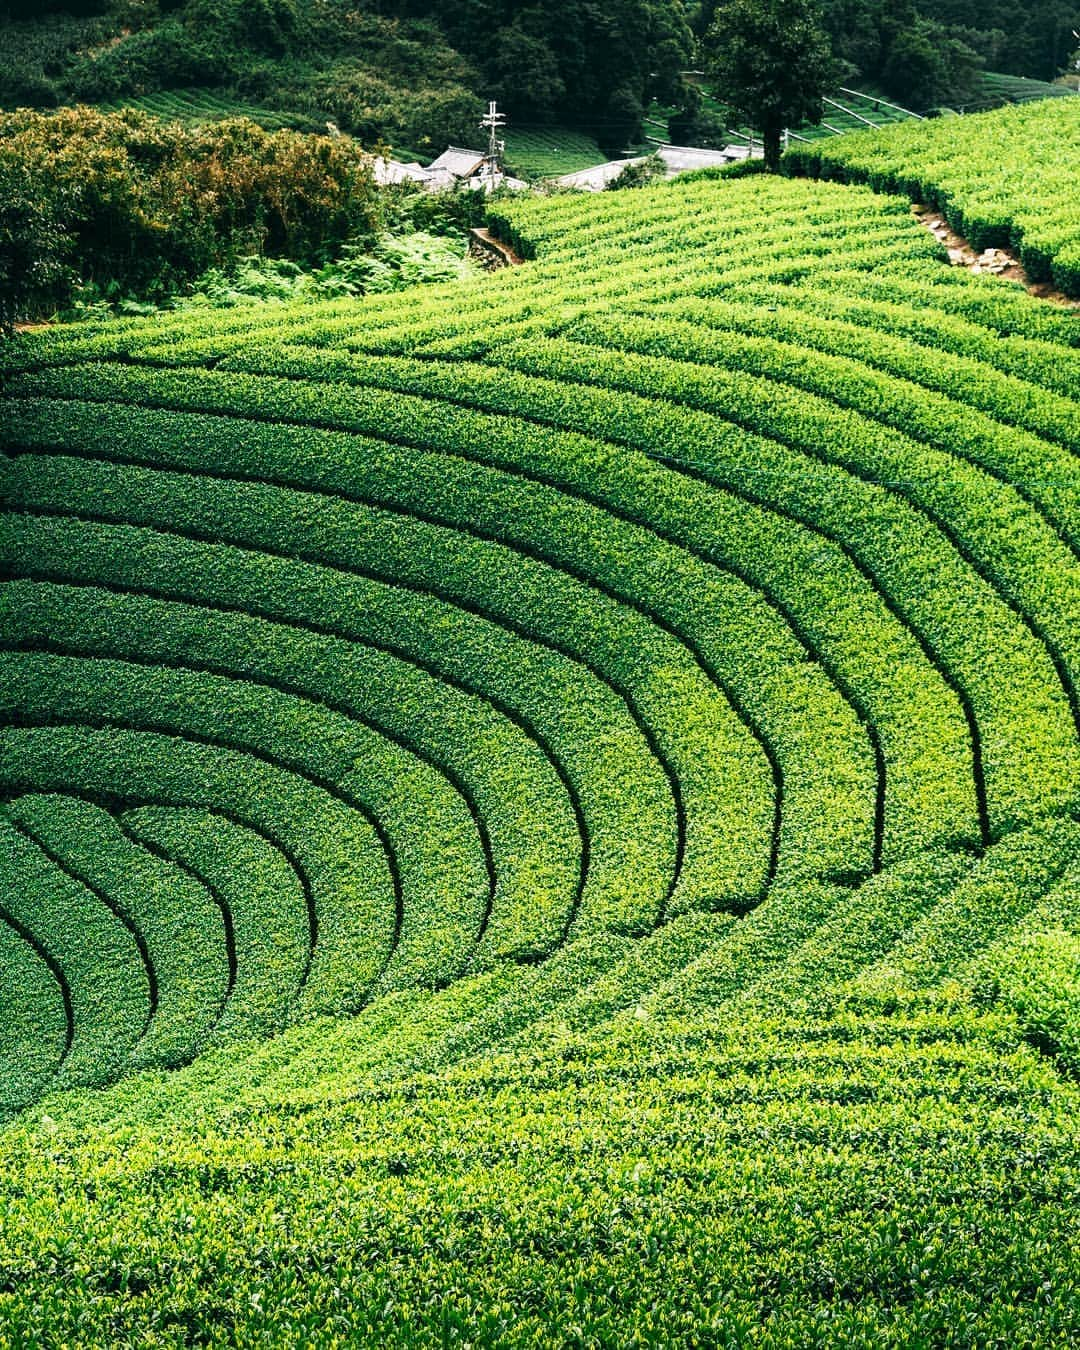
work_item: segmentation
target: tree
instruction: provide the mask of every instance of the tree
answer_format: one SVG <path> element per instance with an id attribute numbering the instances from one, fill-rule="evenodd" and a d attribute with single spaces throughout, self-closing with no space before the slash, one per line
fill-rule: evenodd
<path id="1" fill-rule="evenodd" d="M 782 133 L 786 127 L 820 120 L 823 113 L 822 96 L 838 79 L 829 41 L 822 25 L 821 11 L 814 0 L 720 0 L 704 42 L 706 68 L 719 98 L 760 131 L 764 141 L 766 165 L 775 172 L 779 166 Z"/>
<path id="2" fill-rule="evenodd" d="M 516 115 L 532 120 L 542 118 L 565 99 L 566 91 L 556 58 L 547 42 L 514 24 L 496 31 L 491 44 L 493 55 L 488 64 L 490 96 L 506 107 L 513 107 Z"/>
<path id="3" fill-rule="evenodd" d="M 961 107 L 977 98 L 977 78 L 983 64 L 979 54 L 956 35 L 959 30 L 948 30 L 936 21 L 917 18 L 909 29 L 896 35 L 879 76 L 885 90 L 915 109 L 927 109 L 945 103 Z"/>
<path id="4" fill-rule="evenodd" d="M 882 73 L 882 80 L 887 90 L 896 97 L 904 93 L 909 106 L 926 108 L 940 101 L 944 95 L 947 79 L 944 60 L 940 42 L 934 41 L 935 34 L 931 26 L 923 21 L 919 21 L 908 30 L 898 35 L 892 45 Z"/>
<path id="5" fill-rule="evenodd" d="M 47 311 L 63 294 L 71 279 L 67 264 L 73 241 L 59 224 L 65 203 L 63 192 L 53 191 L 51 201 L 49 194 L 26 165 L 19 162 L 16 155 L 0 157 L 0 334 L 10 333 L 18 318 Z"/>
<path id="6" fill-rule="evenodd" d="M 47 13 L 61 12 L 76 16 L 98 15 L 107 9 L 109 0 L 0 0 L 0 18 L 10 17 L 16 19 L 36 19 Z"/>
<path id="7" fill-rule="evenodd" d="M 495 96 L 514 122 L 552 122 L 577 126 L 592 131 L 605 149 L 622 149 L 638 132 L 642 110 L 654 94 L 666 102 L 681 96 L 681 73 L 692 61 L 693 45 L 684 0 L 367 0 L 385 14 L 428 16 L 437 22 L 454 47 L 477 66 L 483 77 L 480 88 L 485 97 Z"/>

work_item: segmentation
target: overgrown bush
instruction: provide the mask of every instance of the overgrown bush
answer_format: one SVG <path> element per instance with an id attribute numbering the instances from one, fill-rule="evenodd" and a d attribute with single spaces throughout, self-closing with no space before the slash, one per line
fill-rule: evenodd
<path id="1" fill-rule="evenodd" d="M 631 160 L 619 174 L 606 185 L 607 190 L 619 190 L 646 186 L 665 175 L 666 167 L 659 155 L 654 154 L 642 159 Z"/>
<path id="2" fill-rule="evenodd" d="M 381 208 L 369 157 L 349 139 L 306 136 L 289 131 L 267 132 L 248 120 L 236 119 L 192 129 L 132 111 L 112 115 L 78 107 L 49 115 L 26 110 L 0 118 L 0 311 L 5 323 L 63 302 L 77 279 L 158 299 L 214 266 L 224 266 L 242 254 L 267 253 L 314 265 L 338 256 L 346 242 L 359 237 L 374 240 L 381 227 Z"/>
<path id="3" fill-rule="evenodd" d="M 192 293 L 173 300 L 170 307 L 184 309 L 205 307 L 226 308 L 252 301 L 278 302 L 380 293 L 404 289 L 409 286 L 453 280 L 468 275 L 473 268 L 460 240 L 418 232 L 402 237 L 386 235 L 369 248 L 367 243 L 345 244 L 341 257 L 311 271 L 288 259 L 252 257 L 242 258 L 229 269 L 212 268 L 192 283 Z M 112 309 L 107 300 L 86 308 L 106 317 Z M 118 306 L 122 313 L 134 313 L 142 309 L 129 301 Z"/>
<path id="4" fill-rule="evenodd" d="M 9 331 L 17 318 L 34 306 L 60 300 L 71 278 L 66 259 L 73 242 L 60 223 L 59 213 L 43 202 L 38 180 L 24 165 L 7 162 L 0 156 L 0 330 Z"/>

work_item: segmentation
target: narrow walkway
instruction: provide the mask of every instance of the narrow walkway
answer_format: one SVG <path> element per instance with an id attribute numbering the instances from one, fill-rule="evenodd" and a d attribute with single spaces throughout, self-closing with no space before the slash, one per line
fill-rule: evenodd
<path id="1" fill-rule="evenodd" d="M 520 266 L 525 261 L 508 245 L 496 237 L 487 228 L 471 228 L 470 233 L 470 252 L 484 266 L 490 270 L 498 270 L 507 266 Z"/>
<path id="2" fill-rule="evenodd" d="M 946 246 L 950 265 L 965 267 L 973 273 L 995 275 L 1020 283 L 1033 296 L 1070 308 L 1080 308 L 1075 302 L 1048 282 L 1033 283 L 1017 256 L 1009 249 L 989 248 L 980 253 L 976 252 L 969 241 L 952 230 L 941 213 L 921 204 L 913 204 L 912 209 L 918 221 Z"/>

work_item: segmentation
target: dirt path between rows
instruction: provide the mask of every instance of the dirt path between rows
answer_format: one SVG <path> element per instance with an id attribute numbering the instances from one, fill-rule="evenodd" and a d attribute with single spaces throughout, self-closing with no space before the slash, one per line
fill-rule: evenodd
<path id="1" fill-rule="evenodd" d="M 963 266 L 973 273 L 995 275 L 1020 283 L 1031 295 L 1054 304 L 1073 309 L 1080 308 L 1079 304 L 1055 288 L 1052 283 L 1040 283 L 1032 282 L 1016 255 L 1007 249 L 989 248 L 978 254 L 968 241 L 951 229 L 940 212 L 934 211 L 922 204 L 914 204 L 912 210 L 919 222 L 935 236 L 947 249 L 950 265 Z"/>
<path id="2" fill-rule="evenodd" d="M 515 251 L 486 228 L 472 228 L 470 232 L 470 251 L 488 270 L 495 270 L 508 266 L 521 266 L 524 261 Z"/>

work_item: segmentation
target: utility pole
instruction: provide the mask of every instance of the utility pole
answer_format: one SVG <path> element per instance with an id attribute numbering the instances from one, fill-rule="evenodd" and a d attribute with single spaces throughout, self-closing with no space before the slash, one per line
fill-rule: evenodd
<path id="1" fill-rule="evenodd" d="M 483 170 L 484 176 L 494 180 L 502 175 L 502 156 L 505 149 L 505 143 L 497 134 L 506 125 L 506 116 L 499 112 L 495 101 L 490 101 L 487 113 L 481 121 L 481 127 L 489 131 L 488 149 Z"/>

